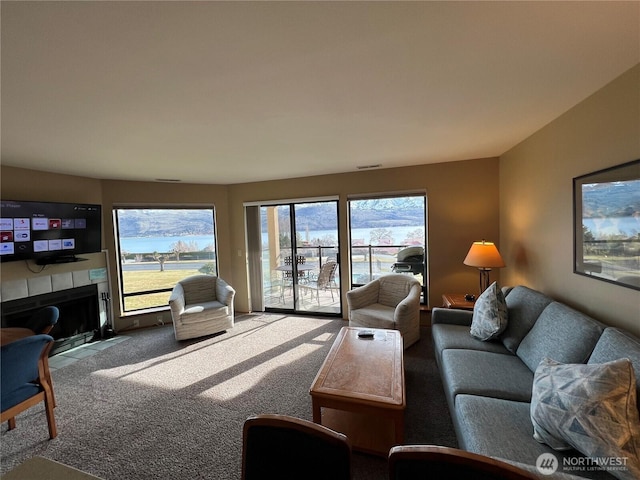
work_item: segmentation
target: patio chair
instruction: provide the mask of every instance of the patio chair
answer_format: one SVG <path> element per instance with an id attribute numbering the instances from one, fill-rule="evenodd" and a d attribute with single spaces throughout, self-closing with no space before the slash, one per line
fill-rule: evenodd
<path id="1" fill-rule="evenodd" d="M 293 287 L 293 268 L 290 269 L 282 270 L 282 282 L 280 296 L 281 301 L 284 302 L 285 293 L 285 289 Z M 307 269 L 299 269 L 297 273 L 298 284 L 306 283 L 307 279 Z M 296 255 L 295 259 L 297 267 L 306 263 L 306 257 L 302 255 Z M 284 265 L 292 268 L 293 260 L 293 256 L 286 256 L 284 259 Z"/>
<path id="2" fill-rule="evenodd" d="M 328 261 L 323 264 L 318 275 L 314 280 L 313 276 L 306 284 L 301 284 L 300 287 L 310 292 L 310 298 L 313 299 L 313 292 L 315 291 L 316 298 L 319 306 L 320 305 L 319 294 L 320 291 L 330 291 L 332 297 L 332 301 L 335 301 L 333 290 L 338 288 L 335 279 L 335 274 L 337 267 L 337 263 L 334 261 Z"/>
<path id="3" fill-rule="evenodd" d="M 345 435 L 310 421 L 284 415 L 265 414 L 248 418 L 243 425 L 242 480 L 300 479 L 311 480 L 349 480 L 351 476 L 351 444 Z"/>
<path id="4" fill-rule="evenodd" d="M 54 413 L 53 390 L 47 379 L 48 375 L 45 371 L 45 363 L 41 360 L 47 356 L 53 343 L 53 337 L 42 334 L 28 336 L 1 346 L 0 351 L 0 423 L 8 421 L 8 430 L 16 429 L 16 415 L 44 401 L 50 439 L 56 438 L 57 434 Z"/>
<path id="5" fill-rule="evenodd" d="M 220 277 L 209 275 L 193 275 L 178 282 L 173 289 L 169 301 L 173 323 L 175 338 L 179 340 L 189 339 L 222 332 L 234 326 L 234 302 L 235 290 Z"/>

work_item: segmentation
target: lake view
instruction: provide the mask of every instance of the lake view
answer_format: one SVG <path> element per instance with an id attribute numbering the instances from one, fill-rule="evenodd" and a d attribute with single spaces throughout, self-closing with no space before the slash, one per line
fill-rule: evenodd
<path id="1" fill-rule="evenodd" d="M 191 236 L 169 237 L 123 237 L 120 239 L 121 243 L 121 249 L 129 253 L 139 253 L 166 252 L 171 251 L 171 245 L 180 240 L 188 243 L 195 242 L 200 250 L 214 242 L 211 235 L 193 235 Z M 388 228 L 392 233 L 394 244 L 401 244 L 408 233 L 418 228 L 423 228 L 420 226 L 411 226 L 407 227 L 396 227 Z M 334 237 L 337 242 L 337 232 L 329 230 L 320 230 L 318 231 L 300 232 L 300 236 L 303 241 L 319 238 L 323 238 L 329 235 Z M 369 242 L 371 229 L 367 228 L 353 229 L 353 240 L 362 240 L 366 245 Z"/>

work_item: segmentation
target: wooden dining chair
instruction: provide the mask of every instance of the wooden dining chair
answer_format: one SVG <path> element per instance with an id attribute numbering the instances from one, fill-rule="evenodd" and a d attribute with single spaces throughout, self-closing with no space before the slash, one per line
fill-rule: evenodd
<path id="1" fill-rule="evenodd" d="M 44 401 L 49 433 L 51 440 L 57 436 L 54 412 L 53 390 L 48 380 L 43 359 L 47 357 L 54 340 L 50 335 L 41 334 L 29 336 L 0 346 L 0 423 L 7 421 L 9 430 L 16 428 L 16 415 Z"/>
<path id="2" fill-rule="evenodd" d="M 388 455 L 389 480 L 433 479 L 442 480 L 455 480 L 468 478 L 475 480 L 535 480 L 537 477 L 531 473 L 508 463 L 470 452 L 448 447 L 432 445 L 408 445 L 392 447 Z"/>
<path id="3" fill-rule="evenodd" d="M 248 418 L 243 426 L 242 480 L 268 480 L 272 479 L 287 480 L 349 480 L 351 476 L 351 444 L 345 435 L 313 422 L 289 416 L 265 414 Z"/>
<path id="4" fill-rule="evenodd" d="M 36 334 L 49 334 L 56 324 L 59 318 L 59 309 L 55 306 L 46 306 L 36 311 L 30 318 L 24 326 L 25 328 L 29 328 Z"/>
<path id="5" fill-rule="evenodd" d="M 55 306 L 46 306 L 36 311 L 30 318 L 24 326 L 30 329 L 36 334 L 50 334 L 50 333 L 57 323 L 59 318 L 59 309 Z M 56 405 L 55 395 L 53 392 L 53 387 L 47 354 L 43 359 L 45 371 L 49 385 L 52 387 L 52 397 L 54 408 Z"/>

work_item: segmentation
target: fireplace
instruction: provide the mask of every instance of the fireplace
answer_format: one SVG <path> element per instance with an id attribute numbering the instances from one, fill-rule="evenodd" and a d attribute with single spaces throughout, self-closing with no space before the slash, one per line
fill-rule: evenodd
<path id="1" fill-rule="evenodd" d="M 62 352 L 91 341 L 100 338 L 98 294 L 98 287 L 94 284 L 2 302 L 1 327 L 22 327 L 35 311 L 46 306 L 53 305 L 59 308 L 60 315 L 57 323 L 50 333 L 55 340 L 50 355 Z"/>

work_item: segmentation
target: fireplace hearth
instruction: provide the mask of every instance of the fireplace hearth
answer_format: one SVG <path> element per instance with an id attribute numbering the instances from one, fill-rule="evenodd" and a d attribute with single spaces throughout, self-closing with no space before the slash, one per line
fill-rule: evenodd
<path id="1" fill-rule="evenodd" d="M 51 305 L 58 307 L 60 314 L 58 322 L 50 334 L 55 340 L 50 355 L 62 352 L 100 338 L 100 327 L 98 297 L 98 287 L 94 284 L 9 301 L 1 303 L 1 327 L 22 327 L 36 310 Z"/>

